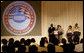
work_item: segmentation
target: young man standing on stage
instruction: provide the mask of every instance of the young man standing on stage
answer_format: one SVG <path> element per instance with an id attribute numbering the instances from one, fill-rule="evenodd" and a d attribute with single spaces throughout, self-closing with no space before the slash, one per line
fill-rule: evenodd
<path id="1" fill-rule="evenodd" d="M 55 27 L 54 28 L 52 23 L 48 30 L 49 36 L 49 42 L 52 42 L 52 44 L 55 37 L 54 33 Z"/>

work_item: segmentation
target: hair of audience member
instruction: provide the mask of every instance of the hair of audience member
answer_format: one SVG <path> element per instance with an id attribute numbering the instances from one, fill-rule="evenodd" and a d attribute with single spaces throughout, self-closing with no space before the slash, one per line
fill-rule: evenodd
<path id="1" fill-rule="evenodd" d="M 80 43 L 83 43 L 83 39 L 81 39 Z"/>
<path id="2" fill-rule="evenodd" d="M 19 40 L 16 40 L 14 43 L 15 48 L 16 47 L 19 47 L 20 43 Z"/>
<path id="3" fill-rule="evenodd" d="M 48 43 L 47 37 L 44 37 L 45 42 Z"/>
<path id="4" fill-rule="evenodd" d="M 24 43 L 25 45 L 25 39 L 23 38 L 20 39 L 20 44 Z"/>
<path id="5" fill-rule="evenodd" d="M 66 44 L 66 39 L 64 38 L 62 38 L 62 43 L 65 44 Z"/>
<path id="6" fill-rule="evenodd" d="M 13 44 L 14 43 L 14 39 L 12 38 L 9 39 L 9 44 Z"/>
<path id="7" fill-rule="evenodd" d="M 20 53 L 24 53 L 26 50 L 26 49 L 25 45 L 20 45 L 18 48 L 18 52 Z"/>
<path id="8" fill-rule="evenodd" d="M 29 52 L 37 52 L 38 48 L 38 47 L 35 46 L 37 45 L 31 45 L 29 48 Z"/>
<path id="9" fill-rule="evenodd" d="M 2 39 L 2 43 L 5 44 L 7 44 L 7 40 L 6 39 Z"/>
<path id="10" fill-rule="evenodd" d="M 44 47 L 45 41 L 44 37 L 42 37 L 40 41 L 40 46 L 43 47 Z"/>
<path id="11" fill-rule="evenodd" d="M 27 44 L 24 44 L 29 46 L 31 42 L 31 41 L 32 40 L 28 39 L 27 38 L 26 43 Z"/>
<path id="12" fill-rule="evenodd" d="M 33 39 L 32 37 L 31 42 L 36 42 L 34 38 Z"/>
<path id="13" fill-rule="evenodd" d="M 47 48 L 48 52 L 53 53 L 55 53 L 55 46 L 52 44 L 48 44 Z"/>

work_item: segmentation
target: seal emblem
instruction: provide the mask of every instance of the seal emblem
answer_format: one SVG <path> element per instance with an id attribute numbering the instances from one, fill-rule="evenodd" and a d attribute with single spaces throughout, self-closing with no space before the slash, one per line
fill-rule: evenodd
<path id="1" fill-rule="evenodd" d="M 19 35 L 25 35 L 31 31 L 32 31 L 33 27 L 34 28 L 36 21 L 36 15 L 34 10 L 31 5 L 30 6 L 27 2 L 21 1 L 16 1 L 14 2 L 13 2 L 7 6 L 7 7 L 4 12 L 3 17 L 3 23 L 8 32 L 12 33 L 10 34 Z"/>

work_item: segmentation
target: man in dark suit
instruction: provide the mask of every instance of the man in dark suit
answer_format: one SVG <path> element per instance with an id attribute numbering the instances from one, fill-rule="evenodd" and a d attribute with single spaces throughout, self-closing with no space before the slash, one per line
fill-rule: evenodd
<path id="1" fill-rule="evenodd" d="M 49 42 L 53 42 L 53 41 L 55 37 L 54 33 L 55 27 L 54 28 L 52 23 L 48 30 L 49 36 Z"/>

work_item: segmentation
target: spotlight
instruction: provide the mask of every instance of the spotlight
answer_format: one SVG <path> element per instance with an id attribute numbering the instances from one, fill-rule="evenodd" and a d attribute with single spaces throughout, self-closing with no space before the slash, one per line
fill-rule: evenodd
<path id="1" fill-rule="evenodd" d="M 3 2 L 2 0 L 1 2 Z"/>

